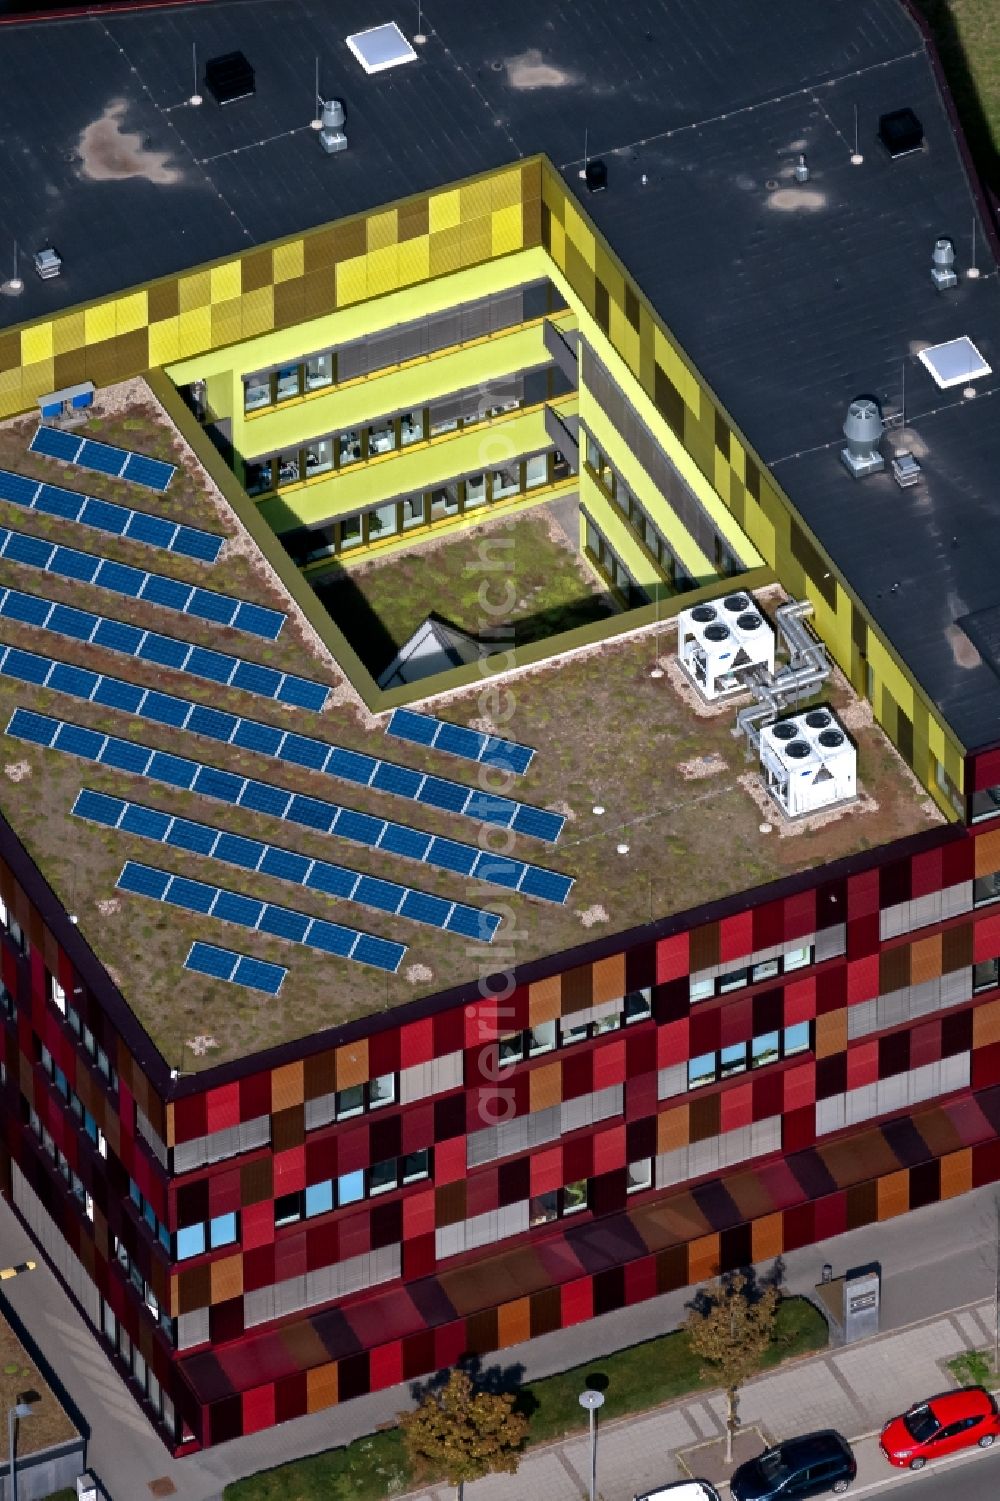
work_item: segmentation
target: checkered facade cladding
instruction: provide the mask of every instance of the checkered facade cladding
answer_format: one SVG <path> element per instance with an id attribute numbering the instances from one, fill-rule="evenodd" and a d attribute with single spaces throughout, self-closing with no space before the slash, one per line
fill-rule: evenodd
<path id="1" fill-rule="evenodd" d="M 76 931 L 14 859 L 0 866 L 7 930 L 1 941 L 5 1020 L 1 1033 L 6 1184 L 15 1163 L 117 1324 L 148 1365 L 178 1420 L 160 1427 L 175 1448 L 213 1444 L 518 1341 L 1000 1178 L 1000 905 L 990 905 L 1000 858 L 1000 829 L 939 831 L 916 850 L 845 872 L 825 870 L 809 884 L 665 933 L 636 934 L 627 948 L 538 966 L 501 999 L 446 996 L 284 1052 L 271 1066 L 230 1065 L 200 1080 L 151 1082 L 134 1023 L 72 950 Z M 692 1079 L 692 1060 L 737 1052 L 747 1061 L 707 1083 Z M 182 1251 L 186 1231 L 229 1226 L 218 1247 Z M 757 1039 L 799 1036 L 789 1054 L 750 1055 Z M 410 1163 L 384 1187 L 380 1164 Z"/>

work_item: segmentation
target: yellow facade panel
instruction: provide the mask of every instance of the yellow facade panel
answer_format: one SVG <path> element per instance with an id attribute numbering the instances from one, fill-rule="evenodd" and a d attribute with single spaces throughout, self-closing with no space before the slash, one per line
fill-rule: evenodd
<path id="1" fill-rule="evenodd" d="M 462 246 L 460 225 L 446 230 L 432 232 L 429 239 L 429 255 L 430 273 L 432 277 L 458 271 L 462 266 L 461 252 Z"/>
<path id="2" fill-rule="evenodd" d="M 207 270 L 179 278 L 178 285 L 178 305 L 181 314 L 208 305 L 211 299 L 211 277 Z"/>
<path id="3" fill-rule="evenodd" d="M 366 244 L 368 252 L 382 251 L 395 245 L 398 239 L 398 214 L 396 208 L 370 215 L 366 223 Z"/>
<path id="4" fill-rule="evenodd" d="M 490 204 L 494 211 L 505 209 L 517 205 L 519 209 L 522 198 L 522 176 L 520 167 L 515 169 L 496 173 L 489 179 Z"/>
<path id="5" fill-rule="evenodd" d="M 123 335 L 144 328 L 148 322 L 148 294 L 144 289 L 118 299 L 115 304 L 116 334 Z"/>
<path id="6" fill-rule="evenodd" d="M 274 283 L 285 282 L 301 277 L 304 272 L 304 248 L 303 241 L 299 239 L 275 247 L 272 253 Z"/>
<path id="7" fill-rule="evenodd" d="M 155 367 L 169 363 L 178 359 L 180 354 L 179 339 L 179 320 L 176 316 L 151 324 L 149 328 L 149 356 L 151 365 Z"/>
<path id="8" fill-rule="evenodd" d="M 428 236 L 421 236 L 402 243 L 398 249 L 398 277 L 400 286 L 404 286 L 428 279 L 430 272 L 430 242 Z"/>
<path id="9" fill-rule="evenodd" d="M 236 343 L 241 340 L 243 328 L 241 307 L 238 298 L 224 303 L 212 305 L 209 310 L 211 323 L 211 344 L 216 347 Z"/>
<path id="10" fill-rule="evenodd" d="M 520 204 L 514 204 L 508 207 L 493 210 L 491 215 L 492 235 L 492 254 L 496 256 L 506 254 L 521 248 L 523 237 L 523 220 Z"/>
<path id="11" fill-rule="evenodd" d="M 460 199 L 460 218 L 463 223 L 473 220 L 488 217 L 492 209 L 490 184 L 488 180 L 479 180 L 464 185 L 459 189 Z"/>
<path id="12" fill-rule="evenodd" d="M 728 505 L 731 501 L 730 481 L 732 473 L 731 467 L 728 461 L 716 447 L 714 451 L 714 467 L 713 482 L 716 490 L 724 502 Z"/>
<path id="13" fill-rule="evenodd" d="M 44 322 L 24 328 L 21 337 L 21 357 L 23 365 L 30 365 L 51 359 L 54 353 L 53 326 L 52 322 Z"/>
<path id="14" fill-rule="evenodd" d="M 338 263 L 335 269 L 336 281 L 336 296 L 338 306 L 346 306 L 364 299 L 368 296 L 368 257 L 363 255 Z"/>
<path id="15" fill-rule="evenodd" d="M 23 409 L 21 368 L 15 370 L 0 372 L 0 415 L 7 416 Z"/>
<path id="16" fill-rule="evenodd" d="M 430 197 L 428 206 L 429 218 L 429 228 L 432 233 L 457 227 L 461 220 L 460 190 L 454 189 L 446 192 L 435 194 Z"/>
<path id="17" fill-rule="evenodd" d="M 53 353 L 57 355 L 80 350 L 86 345 L 86 322 L 83 310 L 61 316 L 53 320 Z"/>
<path id="18" fill-rule="evenodd" d="M 54 384 L 54 363 L 52 359 L 46 359 L 37 363 L 23 365 L 21 373 L 21 388 L 22 400 L 26 402 L 34 402 L 37 397 L 52 391 Z"/>
<path id="19" fill-rule="evenodd" d="M 210 299 L 213 304 L 221 304 L 240 297 L 242 289 L 242 267 L 238 260 L 210 269 Z"/>
<path id="20" fill-rule="evenodd" d="M 273 287 L 267 286 L 243 295 L 243 337 L 248 338 L 257 335 L 271 332 L 274 324 L 274 296 Z"/>
<path id="21" fill-rule="evenodd" d="M 114 304 L 105 302 L 86 309 L 84 314 L 85 322 L 85 339 L 87 345 L 114 338 L 117 331 Z"/>
<path id="22" fill-rule="evenodd" d="M 465 268 L 489 259 L 492 253 L 491 218 L 487 216 L 462 223 L 461 229 L 461 263 Z"/>
<path id="23" fill-rule="evenodd" d="M 384 248 L 369 251 L 367 258 L 368 265 L 367 270 L 368 296 L 381 296 L 396 290 L 399 284 L 398 269 L 398 248 L 394 242 Z"/>
<path id="24" fill-rule="evenodd" d="M 204 305 L 180 314 L 178 322 L 178 334 L 179 352 L 181 357 L 193 355 L 211 346 L 212 336 L 212 326 L 211 309 L 209 305 Z"/>

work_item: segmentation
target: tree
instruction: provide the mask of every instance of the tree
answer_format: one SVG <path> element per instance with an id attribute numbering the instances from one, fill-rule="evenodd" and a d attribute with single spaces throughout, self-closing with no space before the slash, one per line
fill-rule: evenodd
<path id="1" fill-rule="evenodd" d="M 687 1322 L 691 1347 L 706 1363 L 701 1373 L 705 1379 L 716 1379 L 723 1387 L 727 1396 L 726 1463 L 732 1462 L 733 1436 L 737 1426 L 737 1403 L 739 1388 L 759 1367 L 762 1356 L 774 1339 L 776 1314 L 780 1293 L 775 1284 L 760 1286 L 740 1272 L 718 1282 L 702 1293 Z"/>
<path id="2" fill-rule="evenodd" d="M 427 1391 L 416 1410 L 401 1414 L 399 1420 L 408 1454 L 415 1466 L 431 1469 L 457 1488 L 458 1501 L 462 1501 L 465 1483 L 495 1472 L 516 1473 L 528 1425 L 526 1417 L 514 1411 L 515 1396 L 508 1393 L 496 1394 L 476 1389 L 466 1371 L 453 1370 L 443 1388 Z"/>

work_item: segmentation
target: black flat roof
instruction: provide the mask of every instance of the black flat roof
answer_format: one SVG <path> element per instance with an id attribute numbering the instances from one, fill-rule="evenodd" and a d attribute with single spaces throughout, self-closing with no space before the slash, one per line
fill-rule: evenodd
<path id="1" fill-rule="evenodd" d="M 1000 602 L 1000 546 L 994 490 L 997 419 L 994 377 L 978 381 L 975 401 L 937 387 L 915 356 L 920 347 L 968 334 L 994 369 L 1000 364 L 996 268 L 981 223 L 977 227 L 979 278 L 942 295 L 930 283 L 930 255 L 937 236 L 953 237 L 962 270 L 969 262 L 976 205 L 919 30 L 897 0 L 625 0 L 612 7 L 586 0 L 540 8 L 531 0 L 470 8 L 467 0 L 429 0 L 417 61 L 369 78 L 346 48 L 345 35 L 393 19 L 410 36 L 417 7 L 358 0 L 233 0 L 216 4 L 10 25 L 1 29 L 6 68 L 0 108 L 6 167 L 0 182 L 0 219 L 27 252 L 52 242 L 65 259 L 62 279 L 42 284 L 30 275 L 21 298 L 0 300 L 0 323 L 20 322 L 540 152 L 546 152 L 863 601 L 925 691 L 969 749 L 1000 740 L 1000 681 L 955 622 Z M 886 474 L 855 483 L 838 462 L 842 421 L 853 396 L 874 393 L 890 416 L 899 407 L 905 371 L 908 442 L 924 468 L 920 486 L 901 491 Z M 193 45 L 200 60 L 240 49 L 256 70 L 256 96 L 228 106 L 190 107 Z M 328 160 L 309 131 L 317 55 L 323 93 L 345 99 L 350 151 Z M 892 162 L 877 138 L 879 115 L 910 106 L 924 125 L 925 149 Z M 588 196 L 579 178 L 585 140 L 609 170 L 608 192 Z M 796 185 L 791 170 L 804 150 L 811 181 Z M 856 109 L 863 165 L 852 167 Z"/>

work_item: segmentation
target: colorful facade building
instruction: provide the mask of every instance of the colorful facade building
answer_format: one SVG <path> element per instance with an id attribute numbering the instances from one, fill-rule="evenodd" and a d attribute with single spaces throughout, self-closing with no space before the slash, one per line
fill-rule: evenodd
<path id="1" fill-rule="evenodd" d="M 40 167 L 0 190 L 22 251 L 0 302 L 0 914 L 2 1186 L 169 1447 L 182 1454 L 286 1421 L 1000 1179 L 1000 638 L 995 521 L 996 243 L 926 37 L 896 0 L 753 6 L 617 8 L 618 30 L 589 2 L 543 32 L 521 0 L 475 25 L 449 0 L 411 46 L 404 17 L 357 2 L 346 19 L 301 0 L 291 54 L 272 7 L 204 6 L 164 10 L 8 26 L 10 162 L 35 128 L 17 102 L 45 48 L 73 55 L 65 112 L 37 127 Z M 202 60 L 242 50 L 241 98 L 189 103 L 191 36 Z M 300 96 L 318 54 L 321 93 L 314 131 Z M 36 276 L 31 256 L 54 251 L 62 274 Z M 728 631 L 743 656 L 711 658 Z"/>

